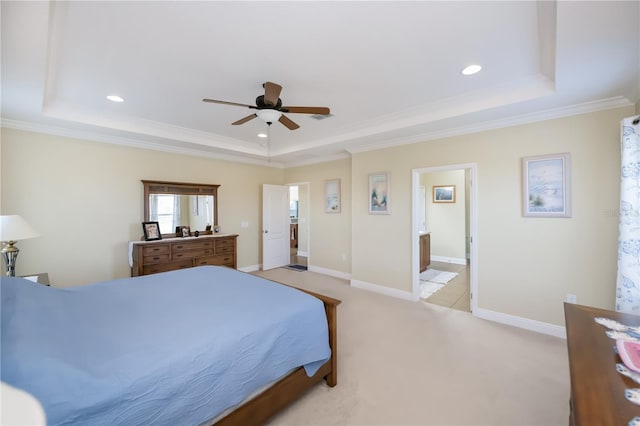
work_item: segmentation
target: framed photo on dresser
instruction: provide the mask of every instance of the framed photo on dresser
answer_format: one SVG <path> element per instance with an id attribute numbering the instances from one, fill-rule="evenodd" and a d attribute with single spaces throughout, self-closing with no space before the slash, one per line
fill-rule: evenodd
<path id="1" fill-rule="evenodd" d="M 157 240 L 161 240 L 162 238 L 160 231 L 159 222 L 155 221 L 156 222 L 142 222 L 143 229 L 145 241 Z"/>

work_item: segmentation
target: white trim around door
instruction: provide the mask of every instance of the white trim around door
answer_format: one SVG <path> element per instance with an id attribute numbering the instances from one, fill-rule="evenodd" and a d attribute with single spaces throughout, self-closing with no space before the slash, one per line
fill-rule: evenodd
<path id="1" fill-rule="evenodd" d="M 419 218 L 420 204 L 418 199 L 421 174 L 458 170 L 467 170 L 470 175 L 469 214 L 470 238 L 470 285 L 471 299 L 470 304 L 472 313 L 476 315 L 478 295 L 477 280 L 477 273 L 478 269 L 477 260 L 479 243 L 477 235 L 477 196 L 478 192 L 477 163 L 466 163 L 464 164 L 458 164 L 434 167 L 419 168 L 412 170 L 412 192 L 413 196 L 412 211 L 412 293 L 414 300 L 419 300 L 419 291 L 420 287 L 419 278 L 420 272 L 419 253 L 419 229 L 420 225 Z"/>

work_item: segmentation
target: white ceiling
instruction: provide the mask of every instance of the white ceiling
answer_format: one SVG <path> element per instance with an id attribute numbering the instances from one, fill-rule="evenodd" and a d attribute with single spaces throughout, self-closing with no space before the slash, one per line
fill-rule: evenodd
<path id="1" fill-rule="evenodd" d="M 433 139 L 439 137 L 636 103 L 640 96 L 640 1 L 583 1 L 557 2 L 513 1 L 426 2 L 375 1 L 344 2 L 310 1 L 288 2 L 93 1 L 22 2 L 2 1 L 2 87 L 2 125 L 113 143 L 279 166 L 290 166 L 347 156 L 353 152 Z M 259 118 L 237 127 L 229 124 L 253 112 L 246 108 L 201 102 L 204 97 L 253 105 L 266 80 L 284 86 L 280 96 L 285 105 L 330 107 L 333 116 L 320 121 L 303 114 L 287 114 L 302 127 L 292 132 L 278 122 L 271 126 L 269 144 L 256 136 L 268 128 Z M 484 66 L 479 74 L 464 77 L 459 70 L 473 62 Z M 104 96 L 115 93 L 125 98 L 125 103 L 111 103 Z"/>

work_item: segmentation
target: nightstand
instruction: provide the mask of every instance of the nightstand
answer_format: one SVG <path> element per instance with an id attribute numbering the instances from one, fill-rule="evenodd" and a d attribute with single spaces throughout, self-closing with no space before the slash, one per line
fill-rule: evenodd
<path id="1" fill-rule="evenodd" d="M 19 277 L 22 278 L 28 279 L 32 281 L 46 286 L 50 286 L 49 277 L 48 278 L 48 273 L 37 273 L 39 274 L 34 274 L 22 276 Z"/>

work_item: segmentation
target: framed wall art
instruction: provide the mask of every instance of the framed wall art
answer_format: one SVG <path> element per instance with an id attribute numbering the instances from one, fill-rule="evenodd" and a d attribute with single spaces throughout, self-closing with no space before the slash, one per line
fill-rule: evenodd
<path id="1" fill-rule="evenodd" d="M 455 185 L 441 185 L 437 186 L 433 186 L 432 191 L 432 203 L 456 203 L 456 198 Z"/>
<path id="2" fill-rule="evenodd" d="M 375 173 L 369 175 L 369 214 L 390 214 L 390 174 L 385 172 L 386 173 Z"/>
<path id="3" fill-rule="evenodd" d="M 523 217 L 571 217 L 571 180 L 570 153 L 563 153 L 559 154 L 524 157 L 522 161 L 522 199 Z"/>
<path id="4" fill-rule="evenodd" d="M 146 241 L 157 240 L 161 240 L 162 238 L 160 230 L 159 222 L 155 221 L 149 222 L 142 222 L 143 231 L 144 233 L 144 237 Z"/>
<path id="5" fill-rule="evenodd" d="M 341 200 L 340 183 L 340 179 L 325 180 L 325 213 L 341 213 Z"/>

